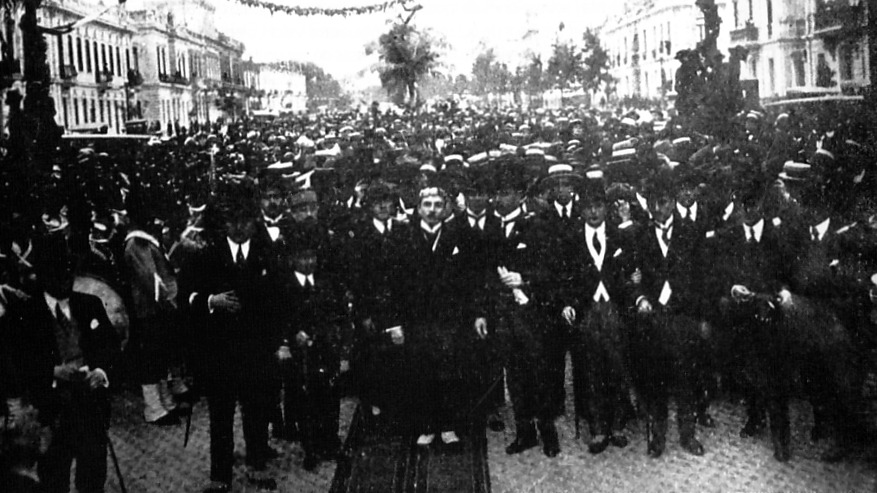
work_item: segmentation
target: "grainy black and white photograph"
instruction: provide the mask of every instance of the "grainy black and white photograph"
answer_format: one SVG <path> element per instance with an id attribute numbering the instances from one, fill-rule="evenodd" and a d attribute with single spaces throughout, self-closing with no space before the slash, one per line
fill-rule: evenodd
<path id="1" fill-rule="evenodd" d="M 877 135 L 877 0 L 0 0 L 0 492 L 13 493 L 877 493 Z"/>

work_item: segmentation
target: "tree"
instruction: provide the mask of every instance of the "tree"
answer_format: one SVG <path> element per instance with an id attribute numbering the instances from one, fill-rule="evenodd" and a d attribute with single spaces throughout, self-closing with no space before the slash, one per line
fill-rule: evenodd
<path id="1" fill-rule="evenodd" d="M 493 48 L 490 48 L 476 56 L 472 69 L 472 73 L 473 91 L 479 95 L 486 95 L 493 91 L 495 87 L 494 72 L 494 65 L 496 61 L 496 56 Z"/>
<path id="2" fill-rule="evenodd" d="M 573 43 L 562 43 L 558 41 L 553 46 L 553 51 L 546 68 L 546 72 L 552 82 L 558 85 L 561 91 L 561 100 L 563 97 L 563 90 L 581 80 L 582 74 L 582 54 Z"/>
<path id="3" fill-rule="evenodd" d="M 544 88 L 543 79 L 543 64 L 540 55 L 530 55 L 529 63 L 525 70 L 525 79 L 524 84 L 528 93 L 531 97 L 542 93 Z"/>
<path id="4" fill-rule="evenodd" d="M 409 24 L 411 16 L 403 23 L 397 23 L 393 25 L 390 31 L 380 36 L 378 43 L 378 50 L 380 62 L 377 69 L 382 86 L 395 102 L 402 103 L 407 99 L 410 106 L 416 106 L 419 102 L 420 97 L 417 86 L 418 82 L 428 75 L 437 74 L 439 67 L 439 53 L 435 50 L 443 43 L 436 39 L 427 31 L 421 32 Z"/>
<path id="5" fill-rule="evenodd" d="M 583 34 L 583 46 L 582 50 L 583 62 L 581 81 L 585 90 L 593 92 L 600 90 L 602 87 L 608 93 L 612 91 L 615 80 L 609 72 L 609 53 L 602 47 L 597 33 L 588 28 Z"/>

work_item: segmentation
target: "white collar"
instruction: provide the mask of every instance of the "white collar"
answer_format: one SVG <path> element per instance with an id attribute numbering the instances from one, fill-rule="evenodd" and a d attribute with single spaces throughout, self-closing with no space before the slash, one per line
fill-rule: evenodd
<path id="1" fill-rule="evenodd" d="M 44 295 L 47 304 L 53 316 L 55 315 L 56 306 L 60 305 L 61 309 L 64 314 L 68 319 L 72 319 L 71 311 L 70 308 L 69 299 L 58 299 L 46 292 Z"/>
<path id="2" fill-rule="evenodd" d="M 696 221 L 697 215 L 697 211 L 698 205 L 695 201 L 690 207 L 686 208 L 677 202 L 676 206 L 681 218 L 685 219 L 689 217 L 689 213 L 691 221 Z"/>
<path id="3" fill-rule="evenodd" d="M 755 238 L 756 242 L 760 242 L 763 234 L 764 222 L 763 218 L 758 221 L 758 222 L 751 226 L 744 224 L 744 228 L 746 235 L 747 241 L 751 235 Z"/>
<path id="4" fill-rule="evenodd" d="M 674 216 L 670 215 L 666 222 L 662 224 L 655 222 L 656 229 L 665 230 L 669 229 L 673 227 L 673 217 Z"/>
<path id="5" fill-rule="evenodd" d="M 373 220 L 373 224 L 378 231 L 383 234 L 392 230 L 392 218 L 389 218 L 386 223 L 376 218 L 372 218 Z"/>
<path id="6" fill-rule="evenodd" d="M 818 235 L 818 240 L 821 241 L 824 237 L 830 225 L 830 218 L 828 218 L 821 223 L 814 226 Z"/>
<path id="7" fill-rule="evenodd" d="M 233 260 L 236 261 L 236 257 L 239 246 L 243 253 L 244 260 L 248 258 L 250 246 L 250 240 L 247 240 L 246 242 L 239 244 L 227 237 L 227 241 Z"/>
<path id="8" fill-rule="evenodd" d="M 276 217 L 275 218 L 271 218 L 268 216 L 263 214 L 263 220 L 267 226 L 277 226 L 278 224 L 284 217 L 283 212 Z"/>
<path id="9" fill-rule="evenodd" d="M 430 226 L 423 220 L 421 220 L 420 225 L 421 229 L 427 233 L 432 234 L 436 234 L 440 229 L 443 223 L 444 222 L 439 222 L 434 226 Z"/>
<path id="10" fill-rule="evenodd" d="M 310 283 L 311 287 L 315 285 L 314 276 L 313 274 L 309 275 L 305 275 L 295 270 L 295 275 L 301 287 L 306 287 L 306 281 Z"/>
<path id="11" fill-rule="evenodd" d="M 474 219 L 480 219 L 486 217 L 487 209 L 483 210 L 480 214 L 476 213 L 469 208 L 467 206 L 466 212 L 467 216 Z"/>
<path id="12" fill-rule="evenodd" d="M 585 224 L 586 236 L 590 237 L 595 234 L 596 234 L 601 238 L 605 237 L 606 229 L 606 225 L 605 220 L 601 225 L 595 228 L 589 225 L 590 224 Z"/>
<path id="13" fill-rule="evenodd" d="M 572 200 L 566 206 L 562 205 L 555 201 L 554 206 L 557 212 L 558 216 L 563 217 L 565 210 L 567 217 L 571 217 Z"/>
<path id="14" fill-rule="evenodd" d="M 125 242 L 133 238 L 137 238 L 142 239 L 152 244 L 157 248 L 160 248 L 160 244 L 158 240 L 153 236 L 141 230 L 132 230 L 127 234 L 125 238 Z"/>
<path id="15" fill-rule="evenodd" d="M 507 216 L 502 216 L 496 211 L 494 211 L 494 215 L 500 219 L 504 224 L 516 220 L 522 213 L 522 207 L 518 207 L 511 212 Z"/>

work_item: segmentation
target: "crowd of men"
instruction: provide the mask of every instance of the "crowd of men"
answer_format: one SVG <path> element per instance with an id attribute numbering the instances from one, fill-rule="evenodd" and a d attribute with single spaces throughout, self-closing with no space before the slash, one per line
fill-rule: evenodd
<path id="1" fill-rule="evenodd" d="M 794 113 L 743 112 L 721 136 L 702 136 L 682 118 L 571 108 L 560 110 L 463 110 L 452 104 L 419 114 L 344 113 L 197 127 L 174 137 L 154 137 L 139 152 L 102 150 L 99 144 L 61 152 L 52 173 L 36 184 L 5 182 L 0 303 L 0 387 L 13 419 L 30 405 L 53 433 L 46 447 L 12 465 L 36 464 L 39 491 L 67 492 L 72 459 L 79 493 L 104 491 L 110 391 L 126 379 L 140 386 L 146 422 L 173 426 L 191 406 L 193 392 L 207 398 L 210 426 L 210 492 L 229 491 L 232 481 L 234 412 L 241 404 L 249 481 L 261 489 L 277 489 L 265 466 L 274 455 L 269 436 L 302 443 L 306 471 L 337 457 L 341 379 L 348 381 L 368 427 L 411 434 L 417 445 L 460 449 L 460 434 L 473 419 L 499 432 L 508 388 L 516 438 L 505 450 L 512 455 L 540 445 L 549 459 L 561 452 L 554 421 L 565 412 L 565 367 L 569 354 L 576 423 L 586 424 L 589 453 L 627 446 L 626 423 L 640 418 L 646 423 L 648 457 L 660 458 L 666 446 L 669 400 L 675 400 L 679 442 L 686 452 L 701 456 L 710 445 L 697 439 L 697 426 L 716 426 L 709 412 L 710 401 L 729 395 L 744 398 L 747 418 L 741 437 L 770 436 L 776 460 L 790 461 L 789 400 L 800 395 L 813 406 L 812 440 L 831 440 L 825 460 L 840 460 L 861 446 L 869 426 L 864 382 L 874 370 L 877 316 L 877 174 L 873 136 L 848 113 L 813 120 Z M 130 319 L 129 333 L 110 320 L 97 297 L 80 293 L 96 286 L 119 297 Z"/>

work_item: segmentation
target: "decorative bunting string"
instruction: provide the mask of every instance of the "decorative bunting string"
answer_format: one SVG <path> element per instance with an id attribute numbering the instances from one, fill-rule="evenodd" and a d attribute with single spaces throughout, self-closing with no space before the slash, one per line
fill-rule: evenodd
<path id="1" fill-rule="evenodd" d="M 283 5 L 261 0 L 235 0 L 239 3 L 251 7 L 259 7 L 269 10 L 272 14 L 276 12 L 280 12 L 291 15 L 304 16 L 349 16 L 370 14 L 385 11 L 391 7 L 396 6 L 402 6 L 410 0 L 388 0 L 381 3 L 359 7 L 335 8 L 304 7 Z"/>

